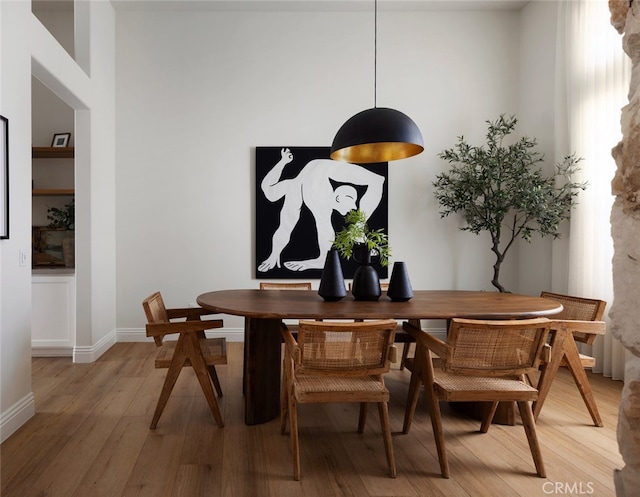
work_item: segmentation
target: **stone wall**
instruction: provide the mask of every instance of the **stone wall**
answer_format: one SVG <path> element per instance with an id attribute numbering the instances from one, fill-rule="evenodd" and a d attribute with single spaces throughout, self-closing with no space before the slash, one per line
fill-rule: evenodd
<path id="1" fill-rule="evenodd" d="M 620 451 L 625 463 L 624 468 L 615 473 L 616 492 L 618 497 L 630 497 L 639 495 L 640 489 L 640 293 L 638 289 L 640 282 L 640 2 L 632 0 L 609 0 L 611 23 L 622 36 L 622 46 L 632 63 L 632 74 L 628 96 L 629 102 L 622 110 L 621 119 L 622 140 L 612 149 L 617 168 L 612 184 L 612 192 L 616 197 L 611 214 L 611 231 L 614 243 L 613 271 L 614 299 L 610 313 L 612 334 L 633 354 L 627 362 L 625 372 L 625 383 L 622 394 L 617 432 Z"/>

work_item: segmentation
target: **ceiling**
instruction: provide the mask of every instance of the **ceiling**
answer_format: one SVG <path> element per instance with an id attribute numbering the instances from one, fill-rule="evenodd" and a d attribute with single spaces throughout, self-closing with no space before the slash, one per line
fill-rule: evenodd
<path id="1" fill-rule="evenodd" d="M 117 10 L 154 10 L 177 11 L 308 11 L 358 11 L 369 10 L 373 8 L 374 0 L 110 0 Z M 531 0 L 378 0 L 378 10 L 397 11 L 478 10 L 519 10 Z M 32 0 L 32 11 L 68 11 L 73 10 L 73 0 Z"/>

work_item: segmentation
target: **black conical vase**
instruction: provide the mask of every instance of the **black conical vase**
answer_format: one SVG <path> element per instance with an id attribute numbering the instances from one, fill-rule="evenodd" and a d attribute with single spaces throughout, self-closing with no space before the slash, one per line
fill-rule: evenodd
<path id="1" fill-rule="evenodd" d="M 352 286 L 352 293 L 355 300 L 364 301 L 377 301 L 381 295 L 381 290 L 379 276 L 376 270 L 371 265 L 371 259 L 370 252 L 366 244 L 360 244 L 359 249 L 360 260 L 354 256 L 354 259 L 361 264 L 355 271 Z"/>
<path id="2" fill-rule="evenodd" d="M 387 292 L 388 297 L 393 301 L 409 301 L 413 296 L 412 289 L 407 269 L 405 262 L 395 262 L 393 268 Z"/>
<path id="3" fill-rule="evenodd" d="M 347 292 L 346 289 L 342 269 L 339 258 L 338 252 L 334 249 L 328 251 L 318 290 L 318 294 L 326 301 L 338 301 L 345 297 Z"/>

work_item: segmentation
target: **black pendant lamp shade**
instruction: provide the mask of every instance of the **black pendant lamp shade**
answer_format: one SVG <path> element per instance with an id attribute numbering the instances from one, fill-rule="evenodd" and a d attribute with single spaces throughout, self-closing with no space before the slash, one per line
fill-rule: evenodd
<path id="1" fill-rule="evenodd" d="M 346 121 L 338 131 L 334 138 L 330 151 L 330 158 L 334 160 L 353 163 L 376 163 L 387 162 L 411 157 L 420 153 L 424 150 L 424 144 L 421 132 L 413 120 L 403 113 L 394 109 L 377 106 L 377 0 L 374 1 L 374 107 L 356 114 Z"/>
<path id="2" fill-rule="evenodd" d="M 424 142 L 420 131 L 415 122 L 404 113 L 391 108 L 375 107 L 356 114 L 346 121 L 338 131 L 333 141 L 330 152 L 330 157 L 335 160 L 356 163 L 373 163 L 393 161 L 417 155 L 424 150 Z"/>

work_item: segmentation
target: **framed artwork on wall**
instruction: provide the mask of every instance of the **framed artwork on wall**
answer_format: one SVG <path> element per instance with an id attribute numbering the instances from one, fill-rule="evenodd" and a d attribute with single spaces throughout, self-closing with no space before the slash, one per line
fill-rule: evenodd
<path id="1" fill-rule="evenodd" d="M 361 165 L 335 161 L 329 158 L 329 147 L 256 147 L 255 162 L 255 220 L 255 274 L 257 279 L 320 279 L 327 252 L 331 248 L 335 235 L 344 226 L 344 215 L 352 209 L 360 208 L 371 213 L 367 223 L 371 229 L 383 229 L 388 233 L 388 163 L 365 164 Z M 352 278 L 358 264 L 352 261 L 341 260 L 345 278 Z M 381 278 L 387 278 L 387 268 L 380 266 L 374 259 L 374 265 Z"/>
<path id="2" fill-rule="evenodd" d="M 46 227 L 32 227 L 32 243 L 33 251 L 32 256 L 33 266 L 65 266 L 64 240 L 73 236 L 73 231 L 62 229 L 54 229 Z"/>
<path id="3" fill-rule="evenodd" d="M 0 192 L 0 239 L 9 239 L 9 155 L 8 148 L 9 144 L 8 131 L 8 119 L 0 115 Z"/>
<path id="4" fill-rule="evenodd" d="M 52 147 L 67 147 L 69 143 L 71 135 L 71 133 L 57 133 L 53 136 L 51 148 Z"/>

